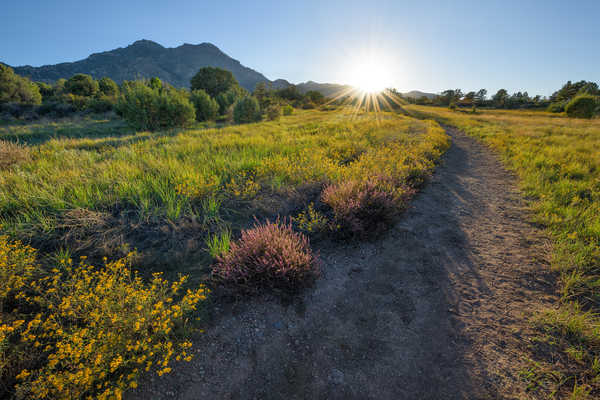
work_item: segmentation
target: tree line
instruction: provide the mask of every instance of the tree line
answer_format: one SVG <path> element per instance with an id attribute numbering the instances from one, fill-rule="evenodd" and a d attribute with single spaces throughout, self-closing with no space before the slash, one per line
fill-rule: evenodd
<path id="1" fill-rule="evenodd" d="M 211 67 L 200 68 L 190 81 L 190 89 L 176 88 L 157 78 L 128 81 L 118 84 L 106 76 L 98 80 L 86 74 L 76 74 L 68 79 L 60 79 L 53 83 L 33 82 L 29 79 L 18 75 L 8 66 L 0 64 L 0 114 L 16 118 L 35 118 L 43 116 L 58 118 L 75 113 L 97 113 L 114 112 L 137 129 L 152 130 L 189 125 L 195 121 L 205 121 L 220 120 L 241 123 L 255 122 L 263 119 L 274 120 L 283 115 L 292 114 L 294 108 L 310 109 L 323 106 L 326 99 L 320 92 L 312 91 L 301 93 L 295 85 L 280 89 L 273 89 L 270 84 L 259 83 L 252 93 L 241 87 L 230 71 Z"/>
<path id="2" fill-rule="evenodd" d="M 537 95 L 531 97 L 527 91 L 523 92 L 519 91 L 511 94 L 505 89 L 500 89 L 489 98 L 487 89 L 481 89 L 477 91 L 464 92 L 460 89 L 448 89 L 431 98 L 424 96 L 419 98 L 405 97 L 406 102 L 423 105 L 446 106 L 452 108 L 469 107 L 467 108 L 480 107 L 503 109 L 542 109 L 556 113 L 565 112 L 571 116 L 590 117 L 599 113 L 600 101 L 600 91 L 597 83 L 583 80 L 575 83 L 569 81 L 549 97 Z"/>

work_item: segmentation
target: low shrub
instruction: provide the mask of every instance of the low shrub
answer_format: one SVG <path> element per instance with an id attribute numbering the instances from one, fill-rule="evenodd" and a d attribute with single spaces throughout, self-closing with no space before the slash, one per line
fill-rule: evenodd
<path id="1" fill-rule="evenodd" d="M 147 284 L 129 268 L 129 258 L 107 263 L 103 268 L 95 268 L 87 263 L 83 257 L 77 265 L 66 259 L 58 261 L 56 266 L 48 269 L 37 264 L 35 250 L 18 242 L 11 242 L 5 236 L 0 238 L 0 396 L 33 399 L 73 399 L 78 398 L 119 399 L 126 388 L 137 387 L 137 380 L 142 371 L 156 370 L 159 375 L 170 372 L 172 358 L 190 360 L 189 348 L 192 344 L 183 338 L 189 316 L 206 297 L 208 290 L 204 287 L 181 293 L 185 277 L 170 284 L 158 274 Z"/>
<path id="2" fill-rule="evenodd" d="M 281 110 L 281 106 L 278 104 L 272 104 L 267 107 L 265 112 L 266 114 L 267 120 L 273 121 L 274 120 L 278 120 L 280 117 L 282 112 Z"/>
<path id="3" fill-rule="evenodd" d="M 598 99 L 594 96 L 586 94 L 582 94 L 575 97 L 566 105 L 565 110 L 566 114 L 570 117 L 575 118 L 593 118 L 597 105 Z"/>
<path id="4" fill-rule="evenodd" d="M 555 113 L 559 113 L 564 112 L 565 108 L 565 106 L 564 102 L 552 102 L 547 108 L 547 112 Z"/>
<path id="5" fill-rule="evenodd" d="M 333 209 L 335 229 L 343 235 L 363 237 L 379 232 L 388 227 L 399 210 L 398 202 L 390 192 L 382 189 L 375 183 L 371 181 L 362 183 L 357 181 L 346 181 L 346 182 L 329 186 L 325 188 L 322 194 L 322 201 Z"/>
<path id="6" fill-rule="evenodd" d="M 213 120 L 217 117 L 219 110 L 219 105 L 216 100 L 210 97 L 205 91 L 201 89 L 197 89 L 192 92 L 191 97 L 191 101 L 194 105 L 196 113 L 196 119 L 199 121 L 206 121 Z"/>
<path id="7" fill-rule="evenodd" d="M 151 88 L 143 82 L 136 81 L 130 83 L 123 88 L 123 94 L 117 106 L 118 112 L 128 123 L 136 129 L 147 130 L 155 130 L 173 127 L 184 127 L 192 123 L 195 119 L 195 112 L 194 107 L 184 93 L 172 88 Z"/>
<path id="8" fill-rule="evenodd" d="M 78 96 L 89 97 L 94 95 L 99 90 L 99 86 L 98 82 L 93 79 L 90 75 L 80 73 L 74 75 L 65 82 L 65 88 L 66 92 Z"/>
<path id="9" fill-rule="evenodd" d="M 261 115 L 260 108 L 257 99 L 251 96 L 247 96 L 236 101 L 233 108 L 233 118 L 234 122 L 239 123 L 248 123 L 260 121 Z"/>
<path id="10" fill-rule="evenodd" d="M 286 116 L 292 115 L 294 111 L 294 108 L 290 105 L 288 104 L 284 106 L 282 112 L 283 110 L 283 115 Z"/>
<path id="11" fill-rule="evenodd" d="M 212 270 L 212 277 L 219 283 L 233 290 L 248 293 L 255 293 L 263 289 L 293 292 L 312 283 L 319 274 L 318 262 L 310 247 L 308 238 L 302 234 L 293 231 L 291 224 L 279 221 L 273 222 L 268 222 L 264 224 L 256 224 L 253 228 L 242 231 L 241 238 L 231 244 L 228 252 L 217 257 L 217 261 Z"/>

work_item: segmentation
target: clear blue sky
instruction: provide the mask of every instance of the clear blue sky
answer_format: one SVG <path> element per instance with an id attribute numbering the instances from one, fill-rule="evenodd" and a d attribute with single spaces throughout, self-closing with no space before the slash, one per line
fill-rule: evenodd
<path id="1" fill-rule="evenodd" d="M 526 90 L 531 94 L 549 95 L 567 80 L 600 80 L 600 0 L 561 0 L 394 1 L 360 0 L 333 1 L 321 0 L 286 1 L 117 0 L 86 1 L 40 0 L 7 1 L 1 6 L 0 43 L 0 60 L 10 65 L 41 65 L 83 59 L 91 53 L 125 46 L 141 38 L 153 40 L 167 47 L 188 43 L 210 42 L 243 64 L 261 72 L 271 79 L 283 78 L 295 83 L 308 80 L 343 83 L 352 64 L 369 55 L 381 60 L 390 76 L 390 85 L 404 91 L 414 89 L 436 92 L 449 88 L 468 90 L 486 88 L 492 93 L 502 86 L 510 91 Z"/>

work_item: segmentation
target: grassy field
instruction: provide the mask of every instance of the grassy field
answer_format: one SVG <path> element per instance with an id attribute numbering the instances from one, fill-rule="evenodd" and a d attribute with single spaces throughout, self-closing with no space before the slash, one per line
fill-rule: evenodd
<path id="1" fill-rule="evenodd" d="M 600 321 L 597 314 L 600 310 L 600 120 L 569 119 L 561 115 L 540 112 L 481 110 L 476 113 L 449 110 L 443 108 L 410 106 L 410 111 L 420 117 L 430 118 L 459 128 L 471 135 L 479 138 L 500 152 L 507 166 L 518 174 L 524 193 L 534 211 L 535 221 L 546 227 L 553 240 L 553 266 L 560 274 L 561 304 L 556 308 L 536 317 L 534 323 L 541 329 L 540 346 L 552 350 L 541 352 L 548 357 L 536 360 L 532 373 L 525 374 L 533 388 L 550 392 L 572 390 L 579 396 L 600 394 Z"/>
<path id="2" fill-rule="evenodd" d="M 431 172 L 437 160 L 449 145 L 449 139 L 439 124 L 392 113 L 374 114 L 341 109 L 336 111 L 298 111 L 277 121 L 223 127 L 199 125 L 191 129 L 156 132 L 134 132 L 120 121 L 83 118 L 0 126 L 0 320 L 0 396 L 38 398 L 88 397 L 119 398 L 126 389 L 135 387 L 142 371 L 156 370 L 159 375 L 171 371 L 170 360 L 190 360 L 188 326 L 210 290 L 203 284 L 217 255 L 226 251 L 242 230 L 268 218 L 295 217 L 294 228 L 309 231 L 331 225 L 324 223 L 337 207 L 353 218 L 357 217 L 345 196 L 359 196 L 355 203 L 369 208 L 394 202 L 400 209 Z M 276 237 L 287 251 L 297 237 L 290 225 L 284 238 Z M 329 216 L 322 213 L 324 189 L 335 205 Z M 299 251 L 311 252 L 307 242 Z M 288 253 L 274 256 L 284 261 Z M 279 228 L 268 228 L 279 235 Z"/>
<path id="3" fill-rule="evenodd" d="M 13 153 L 22 153 L 8 165 L 4 165 L 0 181 L 0 232 L 33 242 L 37 247 L 48 247 L 47 243 L 69 245 L 65 238 L 77 237 L 81 246 L 87 232 L 97 227 L 136 226 L 143 224 L 194 225 L 189 221 L 204 222 L 204 229 L 213 226 L 207 222 L 222 221 L 242 227 L 253 214 L 275 215 L 283 210 L 282 204 L 313 187 L 348 180 L 367 180 L 376 175 L 392 176 L 400 180 L 418 180 L 432 169 L 434 160 L 447 145 L 447 138 L 437 124 L 392 114 L 385 114 L 378 121 L 369 113 L 352 117 L 346 112 L 303 111 L 275 122 L 233 126 L 225 128 L 178 130 L 156 133 L 134 133 L 118 121 L 81 120 L 39 125 L 7 126 L 0 128 L 0 136 L 4 147 L 12 146 Z M 104 243 L 111 242 L 105 232 L 101 236 Z M 143 244 L 127 243 L 135 247 Z M 101 241 L 92 241 L 88 247 Z"/>

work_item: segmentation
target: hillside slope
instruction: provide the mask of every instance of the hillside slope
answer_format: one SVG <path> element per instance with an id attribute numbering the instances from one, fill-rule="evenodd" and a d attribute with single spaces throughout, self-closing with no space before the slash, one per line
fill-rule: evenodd
<path id="1" fill-rule="evenodd" d="M 36 81 L 51 82 L 61 78 L 68 78 L 77 73 L 86 73 L 92 75 L 96 79 L 107 76 L 120 83 L 125 80 L 131 80 L 156 76 L 165 81 L 177 87 L 189 87 L 190 80 L 199 68 L 207 66 L 218 67 L 231 71 L 243 87 L 252 91 L 258 82 L 270 82 L 264 75 L 243 65 L 238 61 L 230 57 L 211 43 L 203 43 L 196 45 L 186 44 L 173 48 L 166 48 L 159 44 L 148 40 L 139 40 L 126 47 L 93 54 L 84 60 L 37 67 L 27 66 L 13 67 L 16 73 Z"/>

